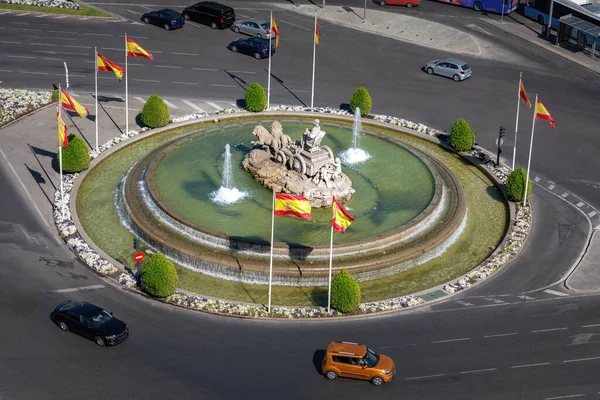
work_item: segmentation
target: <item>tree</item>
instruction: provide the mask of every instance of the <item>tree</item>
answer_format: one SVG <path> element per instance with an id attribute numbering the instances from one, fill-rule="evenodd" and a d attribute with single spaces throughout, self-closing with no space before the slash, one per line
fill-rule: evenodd
<path id="1" fill-rule="evenodd" d="M 173 294 L 177 286 L 178 280 L 177 272 L 172 262 L 162 253 L 155 253 L 146 260 L 141 271 L 141 276 L 142 290 L 153 296 L 161 298 L 167 297 Z"/>
<path id="2" fill-rule="evenodd" d="M 527 187 L 527 198 L 530 195 L 532 186 L 531 180 L 527 176 L 526 171 L 522 168 L 518 168 L 510 173 L 507 179 L 506 184 L 506 192 L 507 198 L 511 201 L 515 202 L 519 202 L 523 201 L 525 191 L 526 179 L 528 180 Z"/>
<path id="3" fill-rule="evenodd" d="M 61 152 L 57 153 L 57 160 L 60 166 L 60 155 L 62 152 L 62 171 L 68 173 L 75 173 L 80 172 L 89 168 L 91 158 L 90 156 L 88 147 L 82 138 L 71 133 L 68 137 L 68 148 L 63 148 Z"/>
<path id="4" fill-rule="evenodd" d="M 470 150 L 473 146 L 475 142 L 475 135 L 472 130 L 470 126 L 463 118 L 459 118 L 452 126 L 450 132 L 450 143 L 452 147 L 458 151 L 466 151 Z"/>
<path id="5" fill-rule="evenodd" d="M 150 128 L 154 128 L 166 126 L 169 122 L 170 118 L 170 115 L 168 107 L 165 103 L 162 98 L 155 94 L 152 94 L 145 103 L 143 108 L 141 112 L 141 120 L 143 124 Z"/>
<path id="6" fill-rule="evenodd" d="M 267 96 L 265 91 L 263 87 L 258 83 L 254 82 L 247 87 L 245 94 L 245 106 L 248 111 L 253 112 L 260 112 L 265 110 L 267 105 Z"/>
<path id="7" fill-rule="evenodd" d="M 366 88 L 361 86 L 361 87 L 357 88 L 352 95 L 350 102 L 350 107 L 352 112 L 356 111 L 356 107 L 359 107 L 362 118 L 366 116 L 370 113 L 372 106 L 372 100 L 370 95 Z"/>
<path id="8" fill-rule="evenodd" d="M 343 313 L 352 312 L 358 307 L 361 298 L 360 287 L 358 283 L 353 276 L 348 273 L 345 269 L 341 269 L 332 280 L 331 285 L 331 306 L 335 309 Z"/>

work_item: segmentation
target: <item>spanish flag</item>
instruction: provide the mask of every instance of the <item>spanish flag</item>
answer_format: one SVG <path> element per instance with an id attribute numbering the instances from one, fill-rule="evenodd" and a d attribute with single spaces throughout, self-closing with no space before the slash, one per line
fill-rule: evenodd
<path id="1" fill-rule="evenodd" d="M 354 217 L 347 212 L 342 205 L 341 206 L 334 196 L 333 200 L 332 209 L 333 210 L 332 225 L 333 229 L 340 233 L 344 233 L 350 224 L 354 221 Z"/>
<path id="2" fill-rule="evenodd" d="M 57 116 L 58 136 L 58 140 L 59 146 L 63 146 L 61 147 L 66 148 L 68 147 L 68 143 L 67 128 L 64 122 L 63 122 L 59 112 L 57 110 Z"/>
<path id="3" fill-rule="evenodd" d="M 527 95 L 526 94 L 522 80 L 520 80 L 519 94 L 520 96 L 527 105 L 527 106 L 531 108 L 532 106 L 531 102 L 529 100 Z"/>
<path id="4" fill-rule="evenodd" d="M 543 104 L 542 104 L 540 100 L 538 99 L 537 101 L 535 113 L 535 118 L 549 121 L 553 129 L 555 129 L 555 122 L 554 120 Z"/>
<path id="5" fill-rule="evenodd" d="M 316 14 L 315 17 L 315 31 L 314 36 L 315 46 L 316 48 L 319 44 L 319 35 L 318 20 Z"/>
<path id="6" fill-rule="evenodd" d="M 286 216 L 290 215 L 309 220 L 311 217 L 311 206 L 309 200 L 302 196 L 296 196 L 288 194 L 276 193 L 274 216 Z"/>
<path id="7" fill-rule="evenodd" d="M 103 56 L 99 53 L 97 53 L 97 59 L 98 71 L 112 71 L 120 82 L 125 72 L 125 69 L 118 65 L 112 62 Z"/>
<path id="8" fill-rule="evenodd" d="M 271 17 L 271 28 L 275 34 L 275 40 L 276 46 L 278 49 L 279 45 L 279 31 L 276 23 L 274 19 L 274 18 Z"/>
<path id="9" fill-rule="evenodd" d="M 127 56 L 138 57 L 143 57 L 149 60 L 153 60 L 153 58 L 152 54 L 147 51 L 140 46 L 130 38 L 127 38 Z"/>
<path id="10" fill-rule="evenodd" d="M 75 100 L 63 89 L 61 89 L 62 107 L 67 110 L 76 112 L 81 118 L 86 118 L 89 114 L 88 109 L 84 107 Z"/>

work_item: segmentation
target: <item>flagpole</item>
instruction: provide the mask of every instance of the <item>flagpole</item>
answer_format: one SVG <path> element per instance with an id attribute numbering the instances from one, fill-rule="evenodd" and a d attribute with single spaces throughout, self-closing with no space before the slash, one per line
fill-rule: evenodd
<path id="1" fill-rule="evenodd" d="M 515 166 L 516 151 L 517 141 L 518 123 L 519 119 L 520 103 L 520 95 L 522 80 L 522 72 L 520 72 L 519 87 L 518 86 L 517 99 L 517 106 L 516 121 L 515 132 L 514 145 L 513 152 L 512 169 L 514 172 Z"/>
<path id="2" fill-rule="evenodd" d="M 99 147 L 98 144 L 98 56 L 97 47 L 95 47 L 95 148 L 97 152 Z"/>
<path id="3" fill-rule="evenodd" d="M 314 103 L 314 94 L 315 74 L 315 70 L 316 48 L 316 39 L 315 34 L 316 36 L 317 22 L 317 14 L 315 10 L 315 24 L 313 34 L 313 59 L 312 78 L 311 99 L 311 109 L 313 109 Z"/>
<path id="4" fill-rule="evenodd" d="M 59 146 L 59 168 L 60 180 L 61 202 L 61 212 L 63 219 L 65 218 L 64 205 L 64 188 L 62 174 L 62 143 L 59 143 L 58 148 Z M 59 82 L 58 92 L 59 94 L 57 110 L 59 118 L 57 120 L 58 129 L 62 129 L 62 126 L 60 126 L 60 121 L 62 106 L 62 92 L 60 83 Z M 64 131 L 63 134 L 67 134 Z"/>
<path id="5" fill-rule="evenodd" d="M 125 99 L 126 105 L 125 115 L 126 123 L 126 132 L 124 133 L 128 134 L 129 130 L 129 126 L 128 105 L 128 54 L 127 37 L 127 33 L 125 33 L 125 73 L 126 95 Z"/>
<path id="6" fill-rule="evenodd" d="M 272 209 L 272 213 L 271 236 L 271 245 L 270 256 L 269 275 L 269 279 L 268 302 L 268 313 L 272 312 L 271 311 L 272 285 L 272 274 L 273 256 L 273 252 L 274 230 L 274 219 L 275 213 L 274 215 L 275 207 L 275 191 L 273 191 Z"/>
<path id="7" fill-rule="evenodd" d="M 271 65 L 272 37 L 273 27 L 272 23 L 273 19 L 272 15 L 272 11 L 271 9 L 270 17 L 270 21 L 269 40 L 269 53 L 268 74 L 268 79 L 267 100 L 267 110 L 270 106 L 270 92 L 271 70 Z"/>
<path id="8" fill-rule="evenodd" d="M 533 142 L 534 132 L 536 117 L 537 104 L 538 100 L 538 95 L 536 94 L 534 105 L 534 107 L 532 129 L 530 144 L 530 148 L 528 162 L 527 166 L 526 181 L 524 196 L 523 201 L 523 206 L 527 205 L 526 204 L 529 178 L 532 149 Z"/>
<path id="9" fill-rule="evenodd" d="M 330 249 L 329 268 L 328 289 L 328 302 L 327 309 L 328 313 L 330 312 L 331 298 L 331 292 L 332 270 L 332 259 L 333 237 L 333 220 L 331 223 L 330 245 Z"/>

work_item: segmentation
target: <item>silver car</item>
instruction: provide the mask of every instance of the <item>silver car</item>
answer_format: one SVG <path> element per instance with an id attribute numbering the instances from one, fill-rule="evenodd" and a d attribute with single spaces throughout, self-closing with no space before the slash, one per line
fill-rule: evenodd
<path id="1" fill-rule="evenodd" d="M 423 69 L 430 75 L 434 74 L 444 76 L 452 79 L 457 82 L 467 79 L 472 75 L 472 70 L 469 64 L 460 60 L 452 58 L 436 60 L 428 62 Z"/>
<path id="2" fill-rule="evenodd" d="M 236 20 L 230 28 L 237 33 L 243 33 L 251 36 L 255 36 L 261 38 L 275 38 L 275 33 L 271 31 L 269 21 L 265 19 L 261 19 L 251 18 L 253 19 L 240 20 Z"/>

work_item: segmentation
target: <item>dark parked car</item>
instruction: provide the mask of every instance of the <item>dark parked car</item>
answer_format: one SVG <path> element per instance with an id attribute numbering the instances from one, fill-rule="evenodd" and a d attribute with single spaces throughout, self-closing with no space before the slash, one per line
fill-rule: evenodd
<path id="1" fill-rule="evenodd" d="M 183 27 L 185 22 L 181 14 L 173 10 L 169 9 L 161 9 L 163 10 L 150 11 L 144 14 L 141 18 L 143 22 L 163 27 L 165 30 L 169 30 Z"/>
<path id="2" fill-rule="evenodd" d="M 189 20 L 210 26 L 214 29 L 224 29 L 229 27 L 235 22 L 235 13 L 233 8 L 219 3 L 208 1 L 203 1 L 186 8 L 183 10 L 182 14 L 185 19 Z"/>
<path id="3" fill-rule="evenodd" d="M 129 335 L 129 331 L 125 323 L 114 317 L 112 313 L 105 310 L 93 304 L 85 302 L 66 301 L 58 305 L 55 310 L 51 313 L 51 320 L 59 326 L 64 331 L 71 331 L 87 338 L 94 340 L 98 346 L 115 345 L 125 340 Z"/>
<path id="4" fill-rule="evenodd" d="M 269 40 L 263 38 L 253 37 L 251 38 L 243 38 L 232 41 L 228 46 L 229 49 L 234 52 L 238 52 L 254 56 L 257 60 L 265 57 L 269 57 Z M 271 55 L 275 53 L 275 46 L 273 41 L 271 48 Z"/>

